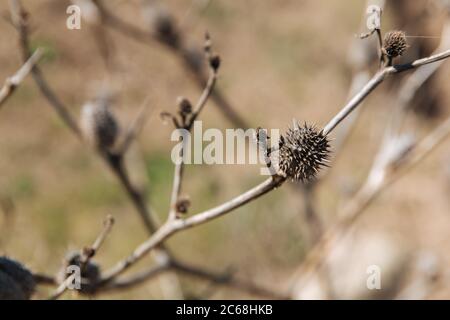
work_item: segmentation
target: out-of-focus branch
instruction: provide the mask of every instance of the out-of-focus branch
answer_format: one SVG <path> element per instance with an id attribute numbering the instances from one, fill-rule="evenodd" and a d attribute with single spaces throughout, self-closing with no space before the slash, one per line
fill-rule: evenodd
<path id="1" fill-rule="evenodd" d="M 153 232 L 156 228 L 156 224 L 146 204 L 143 196 L 132 184 L 124 166 L 122 156 L 109 153 L 99 153 L 106 162 L 113 173 L 118 179 L 130 198 L 141 217 L 143 222 L 149 233 Z M 68 111 L 68 109 L 55 94 L 43 76 L 41 71 L 36 65 L 32 70 L 32 74 L 35 81 L 42 93 L 61 118 L 77 137 L 82 141 L 82 134 L 75 120 Z M 28 16 L 21 4 L 20 0 L 10 0 L 10 4 L 12 19 L 19 33 L 20 41 L 20 47 L 24 60 L 28 59 L 30 47 L 27 22 L 25 18 Z"/>
<path id="2" fill-rule="evenodd" d="M 114 223 L 114 218 L 110 215 L 105 219 L 103 228 L 101 232 L 96 239 L 92 245 L 83 249 L 81 253 L 80 264 L 79 266 L 82 273 L 85 268 L 89 262 L 96 254 L 100 248 L 107 236 L 110 232 Z M 50 295 L 49 300 L 55 300 L 59 298 L 68 289 L 69 285 L 73 283 L 75 279 L 79 274 L 73 273 L 62 282 L 54 292 Z"/>
<path id="3" fill-rule="evenodd" d="M 115 68 L 114 61 L 116 49 L 112 40 L 107 31 L 108 31 L 106 27 L 102 22 L 102 17 L 96 5 L 90 0 L 71 0 L 71 2 L 79 7 L 82 13 L 82 18 L 87 22 L 88 26 L 92 32 L 94 42 L 99 52 L 101 57 L 105 64 L 107 68 L 111 70 Z"/>
<path id="4" fill-rule="evenodd" d="M 3 86 L 0 90 L 0 109 L 2 106 L 13 93 L 16 89 L 30 72 L 40 59 L 42 57 L 43 53 L 41 49 L 37 49 L 30 57 L 22 66 L 13 76 L 7 78 Z"/>
<path id="5" fill-rule="evenodd" d="M 114 219 L 110 214 L 105 220 L 103 229 L 95 241 L 92 246 L 84 248 L 83 251 L 83 256 L 81 261 L 82 263 L 82 267 L 88 263 L 90 259 L 92 259 L 96 254 L 110 232 L 114 224 Z"/>
<path id="6" fill-rule="evenodd" d="M 81 132 L 75 120 L 68 110 L 68 109 L 59 99 L 45 80 L 39 67 L 36 64 L 31 71 L 33 77 L 42 94 L 44 95 L 50 104 L 64 122 L 73 132 L 81 140 Z M 20 47 L 22 54 L 22 58 L 24 62 L 28 60 L 31 54 L 31 50 L 28 38 L 28 29 L 27 14 L 21 5 L 20 0 L 9 0 L 11 11 L 11 15 L 13 23 L 19 33 Z"/>
<path id="7" fill-rule="evenodd" d="M 44 285 L 53 286 L 57 285 L 57 283 L 56 279 L 52 276 L 47 275 L 45 274 L 37 273 L 33 273 L 33 277 L 37 285 Z"/>
<path id="8" fill-rule="evenodd" d="M 239 279 L 232 274 L 228 273 L 223 273 L 223 274 L 206 271 L 184 264 L 179 263 L 181 262 L 176 262 L 172 264 L 172 268 L 180 272 L 209 281 L 215 284 L 237 289 L 248 293 L 256 296 L 265 297 L 273 299 L 289 299 L 288 295 L 274 291 L 273 289 L 269 289 L 253 283 L 248 281 Z"/>
<path id="9" fill-rule="evenodd" d="M 382 145 L 371 171 L 365 183 L 357 193 L 338 214 L 343 218 L 332 227 L 326 231 L 318 243 L 308 254 L 301 266 L 295 273 L 293 282 L 294 288 L 300 280 L 304 279 L 322 266 L 332 247 L 350 228 L 375 198 L 389 186 L 416 165 L 428 155 L 441 143 L 450 136 L 450 117 L 419 143 L 415 147 L 410 144 L 404 144 L 397 141 L 391 141 L 396 147 L 391 146 Z"/>
<path id="10" fill-rule="evenodd" d="M 118 153 L 125 154 L 144 126 L 149 116 L 149 108 L 148 99 L 146 99 L 142 105 L 136 117 L 127 129 L 122 142 L 121 142 Z"/>
<path id="11" fill-rule="evenodd" d="M 421 87 L 429 80 L 432 75 L 434 75 L 439 68 L 446 60 L 441 60 L 418 69 L 413 72 L 404 82 L 398 91 L 396 107 L 392 116 L 387 130 L 386 131 L 387 138 L 399 132 L 402 128 L 403 120 L 410 109 L 412 101 Z M 434 52 L 434 55 L 450 47 L 450 18 L 448 18 L 443 28 L 441 36 L 441 41 L 438 47 Z"/>
<path id="12" fill-rule="evenodd" d="M 184 66 L 194 77 L 198 86 L 202 89 L 207 81 L 207 78 L 203 72 L 203 68 L 193 61 L 192 54 L 183 44 L 183 34 L 178 30 L 171 29 L 171 34 L 169 40 L 158 35 L 158 33 L 145 31 L 123 20 L 107 8 L 101 0 L 92 0 L 98 8 L 105 24 L 119 32 L 135 40 L 143 43 L 147 45 L 151 45 L 151 40 L 154 40 L 170 50 L 181 60 Z M 238 128 L 249 128 L 248 124 L 242 118 L 234 109 L 219 90 L 216 88 L 212 93 L 212 98 L 223 114 Z"/>
<path id="13" fill-rule="evenodd" d="M 289 296 L 261 286 L 248 281 L 239 279 L 233 274 L 229 272 L 219 273 L 206 270 L 202 268 L 196 267 L 177 261 L 161 260 L 155 265 L 145 270 L 128 277 L 111 281 L 99 288 L 100 293 L 125 289 L 141 285 L 147 281 L 163 273 L 171 270 L 193 277 L 202 279 L 218 286 L 224 286 L 232 288 L 257 296 L 275 299 L 289 299 Z"/>
<path id="14" fill-rule="evenodd" d="M 140 285 L 144 284 L 147 281 L 159 275 L 164 272 L 168 271 L 170 268 L 170 264 L 166 263 L 159 263 L 155 266 L 153 266 L 147 270 L 138 273 L 123 279 L 118 279 L 110 282 L 105 285 L 99 287 L 99 292 L 103 292 L 116 291 L 126 289 Z"/>

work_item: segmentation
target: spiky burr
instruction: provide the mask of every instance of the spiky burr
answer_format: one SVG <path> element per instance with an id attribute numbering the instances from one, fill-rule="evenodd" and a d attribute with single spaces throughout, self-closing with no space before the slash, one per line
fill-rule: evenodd
<path id="1" fill-rule="evenodd" d="M 101 96 L 85 104 L 82 109 L 81 122 L 81 127 L 86 140 L 91 144 L 101 150 L 108 151 L 112 150 L 117 140 L 119 132 L 119 126 L 115 117 L 111 110 L 111 105 L 112 101 L 109 97 Z"/>
<path id="2" fill-rule="evenodd" d="M 400 56 L 405 52 L 408 46 L 407 43 L 406 36 L 405 32 L 396 30 L 397 31 L 391 31 L 386 33 L 384 38 L 382 51 L 391 59 Z"/>
<path id="3" fill-rule="evenodd" d="M 286 133 L 280 140 L 278 154 L 274 162 L 278 167 L 278 172 L 293 180 L 308 182 L 316 177 L 317 174 L 322 167 L 327 165 L 330 152 L 330 147 L 328 137 L 315 127 L 305 124 L 301 125 L 295 120 L 293 127 L 288 129 Z"/>
<path id="4" fill-rule="evenodd" d="M 0 257 L 0 299 L 30 299 L 35 289 L 36 285 L 32 273 L 27 269 L 20 263 L 10 258 L 6 257 Z"/>

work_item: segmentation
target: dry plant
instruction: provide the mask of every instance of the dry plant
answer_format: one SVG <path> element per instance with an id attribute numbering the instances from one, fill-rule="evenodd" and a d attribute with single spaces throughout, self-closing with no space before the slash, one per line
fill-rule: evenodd
<path id="1" fill-rule="evenodd" d="M 362 85 L 355 84 L 356 90 L 346 105 L 322 128 L 296 122 L 281 138 L 276 148 L 266 150 L 267 165 L 276 164 L 271 176 L 254 187 L 221 204 L 207 210 L 185 217 L 191 201 L 182 195 L 184 175 L 183 148 L 175 167 L 167 219 L 161 226 L 157 223 L 143 195 L 131 182 L 127 173 L 124 155 L 144 124 L 147 113 L 145 103 L 132 125 L 127 129 L 124 136 L 120 137 L 114 117 L 108 107 L 110 100 L 101 98 L 86 104 L 87 117 L 82 129 L 46 81 L 41 70 L 36 64 L 38 58 L 30 53 L 28 15 L 24 10 L 19 0 L 10 0 L 12 20 L 18 31 L 22 56 L 26 70 L 30 71 L 41 92 L 72 132 L 84 143 L 88 132 L 95 151 L 101 157 L 118 180 L 134 205 L 150 235 L 127 256 L 102 273 L 93 258 L 110 231 L 113 223 L 112 216 L 107 219 L 104 228 L 93 245 L 67 257 L 67 264 L 79 266 L 83 274 L 80 293 L 92 296 L 113 290 L 123 290 L 152 279 L 164 272 L 176 272 L 200 278 L 218 285 L 226 285 L 259 296 L 284 299 L 295 298 L 295 291 L 281 291 L 275 288 L 267 288 L 239 278 L 228 272 L 222 273 L 212 272 L 201 267 L 192 265 L 177 258 L 165 243 L 172 236 L 219 218 L 280 187 L 289 179 L 309 183 L 318 175 L 322 166 L 329 166 L 330 146 L 330 135 L 337 128 L 344 125 L 344 121 L 354 114 L 369 95 L 387 78 L 417 68 L 401 92 L 417 89 L 428 77 L 418 72 L 427 66 L 436 66 L 450 56 L 450 50 L 445 42 L 434 55 L 403 64 L 393 64 L 395 58 L 403 53 L 407 46 L 402 31 L 387 32 L 383 41 L 381 34 L 381 24 L 374 27 L 364 37 L 376 34 L 379 41 L 378 51 L 380 62 L 379 70 Z M 322 264 L 332 244 L 340 238 L 353 224 L 367 206 L 378 194 L 426 156 L 450 134 L 450 119 L 446 120 L 419 143 L 413 143 L 397 130 L 410 101 L 404 92 L 387 133 L 366 183 L 340 213 L 342 219 L 330 228 L 317 234 L 317 243 L 310 251 L 307 258 L 293 277 L 292 286 L 296 289 L 310 273 L 317 270 Z M 199 83 L 205 84 L 203 91 L 195 105 L 185 98 L 178 99 L 177 114 L 163 113 L 162 117 L 170 120 L 176 130 L 190 130 L 211 97 L 219 102 L 221 97 L 215 87 L 220 66 L 220 57 L 212 51 L 210 35 L 206 34 L 204 47 L 209 75 L 205 80 L 198 75 Z M 95 0 L 103 23 L 146 43 L 150 34 L 125 23 L 110 13 L 100 1 Z M 74 277 L 56 277 L 34 274 L 34 281 L 38 284 L 57 286 L 49 298 L 56 299 L 66 292 Z M 181 35 L 172 27 L 157 29 L 156 39 L 184 57 L 183 47 L 179 43 Z M 143 271 L 125 276 L 126 271 L 150 254 L 154 254 L 154 263 Z M 196 72 L 188 60 L 185 64 Z M 243 124 L 236 120 L 234 124 Z M 361 71 L 366 76 L 368 71 Z"/>

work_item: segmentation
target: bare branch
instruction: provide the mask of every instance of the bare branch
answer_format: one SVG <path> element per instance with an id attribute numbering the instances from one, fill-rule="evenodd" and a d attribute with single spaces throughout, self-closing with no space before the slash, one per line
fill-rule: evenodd
<path id="1" fill-rule="evenodd" d="M 156 228 L 156 223 L 153 219 L 143 197 L 132 184 L 123 164 L 122 157 L 109 153 L 100 153 L 100 154 L 114 174 L 117 177 L 130 198 L 141 217 L 149 233 L 152 233 Z M 80 130 L 73 117 L 69 114 L 68 109 L 59 99 L 46 82 L 40 70 L 36 65 L 32 70 L 33 77 L 39 88 L 50 104 L 61 118 L 77 137 L 82 141 L 82 135 Z M 21 48 L 24 59 L 27 59 L 29 55 L 29 48 L 28 29 L 25 18 L 27 16 L 19 0 L 10 0 L 12 19 L 19 33 Z"/>
<path id="2" fill-rule="evenodd" d="M 55 278 L 51 276 L 39 273 L 33 273 L 33 277 L 37 285 L 44 285 L 53 286 L 57 285 L 57 282 Z"/>
<path id="3" fill-rule="evenodd" d="M 104 222 L 104 226 L 102 231 L 99 235 L 95 241 L 92 246 L 83 249 L 82 265 L 86 265 L 89 261 L 91 259 L 95 256 L 101 246 L 110 232 L 114 224 L 114 219 L 112 215 L 108 215 Z"/>
<path id="4" fill-rule="evenodd" d="M 75 273 L 73 273 L 62 282 L 58 287 L 48 298 L 48 300 L 56 300 L 64 294 L 67 290 L 69 285 L 73 283 L 76 278 L 77 274 Z"/>
<path id="5" fill-rule="evenodd" d="M 94 242 L 92 246 L 84 248 L 81 253 L 80 262 L 81 260 L 80 268 L 82 272 L 89 262 L 95 255 L 98 251 L 100 247 L 103 243 L 108 234 L 109 234 L 114 223 L 114 218 L 110 215 L 104 220 L 104 226 L 101 232 L 97 238 Z M 62 282 L 54 292 L 50 295 L 49 300 L 55 300 L 59 298 L 68 288 L 71 283 L 76 279 L 74 278 L 80 274 L 73 273 Z"/>
<path id="6" fill-rule="evenodd" d="M 219 217 L 256 199 L 282 185 L 287 178 L 279 176 L 273 176 L 257 186 L 227 202 L 214 208 L 195 215 L 185 220 L 178 219 L 169 221 L 156 231 L 154 235 L 137 247 L 133 253 L 125 259 L 119 262 L 110 270 L 105 273 L 102 282 L 109 282 L 122 273 L 142 258 L 153 249 L 161 244 L 175 233 L 203 224 L 211 220 Z"/>
<path id="7" fill-rule="evenodd" d="M 118 149 L 118 154 L 125 154 L 131 145 L 133 141 L 137 137 L 139 133 L 143 128 L 149 115 L 148 109 L 149 107 L 149 98 L 147 98 L 142 105 L 136 117 L 127 130 L 123 141 Z"/>
<path id="8" fill-rule="evenodd" d="M 35 65 L 31 71 L 33 77 L 42 94 L 47 100 L 67 126 L 71 129 L 76 136 L 81 140 L 81 132 L 74 118 L 69 112 L 67 107 L 61 102 L 46 81 L 37 65 Z M 22 6 L 19 0 L 9 0 L 11 11 L 12 21 L 19 33 L 20 41 L 20 46 L 22 53 L 22 57 L 24 62 L 28 60 L 31 54 L 31 51 L 28 36 L 28 27 L 26 19 L 27 15 Z"/>
<path id="9" fill-rule="evenodd" d="M 219 56 L 212 56 L 211 51 L 211 41 L 208 34 L 206 34 L 205 52 L 210 68 L 210 76 L 206 86 L 188 119 L 184 119 L 185 115 L 182 112 L 182 125 L 177 129 L 186 129 L 190 131 L 195 121 L 203 109 L 215 86 L 217 79 L 220 60 Z M 174 220 L 177 216 L 177 203 L 179 200 L 181 190 L 184 168 L 184 147 L 183 147 L 175 165 L 174 176 L 169 213 L 169 220 Z M 177 123 L 176 118 L 173 122 Z M 183 104 L 183 101 L 179 102 Z"/>
<path id="10" fill-rule="evenodd" d="M 177 262 L 176 262 L 171 265 L 176 270 L 188 274 L 195 277 L 198 277 L 211 282 L 217 285 L 221 285 L 237 289 L 251 294 L 256 296 L 265 297 L 273 299 L 289 299 L 291 298 L 287 295 L 275 292 L 274 290 L 265 288 L 255 284 L 248 281 L 237 279 L 233 274 L 227 273 L 223 274 L 219 274 L 203 270 Z"/>
<path id="11" fill-rule="evenodd" d="M 144 271 L 139 272 L 133 275 L 123 279 L 117 279 L 107 283 L 103 286 L 98 288 L 100 292 L 105 292 L 119 290 L 141 285 L 146 281 L 150 280 L 164 272 L 172 270 L 210 282 L 215 285 L 225 286 L 243 291 L 253 295 L 275 299 L 289 299 L 288 295 L 282 294 L 247 281 L 238 279 L 231 272 L 218 273 L 205 270 L 201 268 L 188 265 L 179 261 L 160 260 L 157 264 Z"/>
<path id="12" fill-rule="evenodd" d="M 170 263 L 160 263 L 155 266 L 153 266 L 147 270 L 138 273 L 134 275 L 124 279 L 118 279 L 111 282 L 99 288 L 100 292 L 104 292 L 120 290 L 125 289 L 139 285 L 143 284 L 144 282 L 154 278 L 164 272 L 168 271 L 170 268 Z"/>
<path id="13" fill-rule="evenodd" d="M 25 78 L 31 71 L 41 58 L 43 54 L 42 49 L 37 49 L 33 54 L 22 66 L 14 75 L 6 79 L 4 86 L 0 90 L 0 108 L 7 100 L 12 94 L 15 90 Z"/>
<path id="14" fill-rule="evenodd" d="M 354 110 L 358 107 L 363 100 L 381 83 L 384 81 L 387 76 L 405 71 L 445 59 L 450 57 L 450 50 L 443 51 L 444 52 L 424 58 L 416 60 L 410 63 L 388 67 L 384 68 L 373 76 L 369 81 L 342 109 L 335 117 L 328 122 L 323 131 L 325 135 L 329 134 L 334 128 Z"/>

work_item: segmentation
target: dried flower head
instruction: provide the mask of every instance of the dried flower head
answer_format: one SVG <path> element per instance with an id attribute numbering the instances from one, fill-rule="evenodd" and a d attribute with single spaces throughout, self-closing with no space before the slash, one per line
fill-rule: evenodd
<path id="1" fill-rule="evenodd" d="M 0 297 L 4 295 L 13 294 L 19 299 L 29 299 L 34 292 L 36 285 L 32 273 L 27 269 L 20 263 L 16 261 L 6 257 L 0 257 L 0 273 L 1 278 L 0 285 Z M 14 285 L 8 289 L 2 285 L 7 283 L 14 283 Z"/>
<path id="2" fill-rule="evenodd" d="M 101 279 L 101 273 L 100 268 L 94 261 L 90 260 L 82 267 L 82 255 L 77 251 L 72 251 L 67 254 L 64 260 L 63 265 L 58 275 L 58 282 L 62 283 L 66 279 L 72 274 L 73 270 L 71 270 L 67 267 L 73 266 L 80 267 L 81 277 L 81 287 L 80 292 L 84 294 L 94 294 L 96 287 L 96 283 Z"/>
<path id="3" fill-rule="evenodd" d="M 403 54 L 407 48 L 408 47 L 405 32 L 401 31 L 390 31 L 385 34 L 383 46 L 383 52 L 390 58 L 394 58 Z"/>
<path id="4" fill-rule="evenodd" d="M 110 110 L 112 101 L 108 98 L 102 97 L 97 97 L 92 101 L 85 104 L 82 109 L 81 126 L 84 135 L 88 142 L 102 150 L 111 150 L 114 146 L 117 140 L 119 133 L 119 126 L 114 115 Z"/>
<path id="5" fill-rule="evenodd" d="M 294 126 L 288 129 L 287 133 L 281 137 L 278 154 L 278 158 L 275 162 L 278 166 L 280 173 L 293 180 L 299 180 L 303 182 L 307 182 L 313 179 L 321 168 L 327 165 L 330 151 L 330 147 L 328 138 L 314 126 L 310 126 L 305 123 L 302 127 L 298 122 L 294 121 Z"/>

